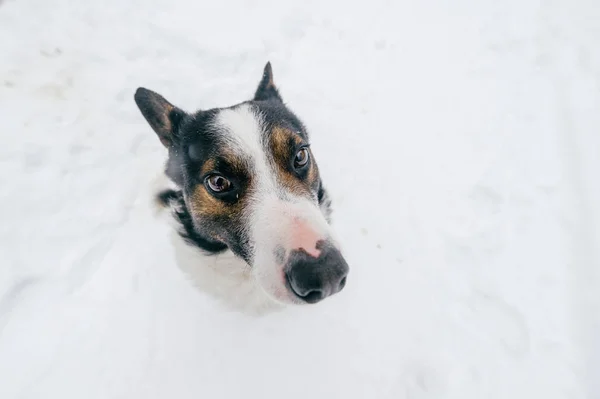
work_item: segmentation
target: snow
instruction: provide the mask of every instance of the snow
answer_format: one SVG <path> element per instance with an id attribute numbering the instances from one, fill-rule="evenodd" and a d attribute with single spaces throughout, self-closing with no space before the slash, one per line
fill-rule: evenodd
<path id="1" fill-rule="evenodd" d="M 600 398 L 600 207 L 599 154 L 600 102 L 600 8 L 596 1 L 411 1 L 329 2 L 145 0 L 91 2 L 6 0 L 0 4 L 0 221 L 0 398 L 166 398 Z M 175 264 L 166 226 L 152 213 L 150 189 L 166 155 L 135 106 L 132 95 L 138 86 L 149 87 L 184 109 L 226 106 L 249 98 L 269 59 L 283 97 L 312 131 L 313 147 L 334 201 L 334 221 L 352 270 L 345 291 L 323 303 L 255 317 L 226 310 L 189 284 Z"/>

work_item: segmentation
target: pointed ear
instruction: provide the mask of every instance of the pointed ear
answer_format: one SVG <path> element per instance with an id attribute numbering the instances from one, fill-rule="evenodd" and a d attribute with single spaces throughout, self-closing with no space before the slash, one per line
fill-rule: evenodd
<path id="1" fill-rule="evenodd" d="M 261 101 L 273 99 L 280 101 L 283 101 L 274 83 L 273 76 L 272 67 L 269 61 L 264 68 L 263 76 L 255 93 L 254 98 L 255 101 Z"/>
<path id="2" fill-rule="evenodd" d="M 166 148 L 170 148 L 174 143 L 177 137 L 179 126 L 186 112 L 174 106 L 159 94 L 144 88 L 138 88 L 134 96 L 135 101 L 143 116 L 158 136 L 161 142 Z"/>

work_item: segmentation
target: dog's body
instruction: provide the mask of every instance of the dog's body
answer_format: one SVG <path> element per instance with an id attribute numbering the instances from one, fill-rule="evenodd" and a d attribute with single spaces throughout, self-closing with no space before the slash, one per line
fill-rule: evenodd
<path id="1" fill-rule="evenodd" d="M 258 310 L 289 303 L 314 303 L 340 291 L 345 284 L 348 268 L 329 224 L 331 207 L 309 144 L 306 128 L 284 104 L 273 82 L 271 67 L 268 63 L 253 99 L 230 107 L 197 112 L 190 114 L 172 105 L 158 94 L 142 88 L 137 90 L 135 100 L 142 113 L 169 153 L 165 174 L 174 186 L 157 194 L 158 203 L 170 209 L 177 235 L 173 238 L 178 264 L 203 289 L 244 310 Z"/>

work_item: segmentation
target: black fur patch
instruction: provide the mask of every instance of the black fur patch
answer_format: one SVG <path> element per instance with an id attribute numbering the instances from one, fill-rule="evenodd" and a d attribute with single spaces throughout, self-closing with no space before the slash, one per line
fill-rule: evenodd
<path id="1" fill-rule="evenodd" d="M 198 233 L 194 226 L 193 220 L 188 210 L 184 200 L 182 192 L 169 189 L 161 192 L 157 194 L 157 200 L 164 205 L 171 208 L 173 216 L 180 225 L 179 235 L 187 242 L 203 250 L 208 254 L 218 254 L 223 252 L 229 248 L 225 244 L 211 240 Z"/>

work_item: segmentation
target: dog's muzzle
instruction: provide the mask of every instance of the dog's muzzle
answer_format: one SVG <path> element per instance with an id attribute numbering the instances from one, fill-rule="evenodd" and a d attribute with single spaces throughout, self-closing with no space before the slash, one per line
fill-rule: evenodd
<path id="1" fill-rule="evenodd" d="M 316 303 L 339 292 L 344 288 L 349 271 L 349 267 L 341 252 L 331 229 L 317 205 L 306 199 L 299 199 L 295 201 L 283 201 L 278 198 L 261 200 L 253 224 L 253 235 L 256 249 L 254 270 L 256 278 L 264 289 L 278 300 L 287 303 Z"/>

